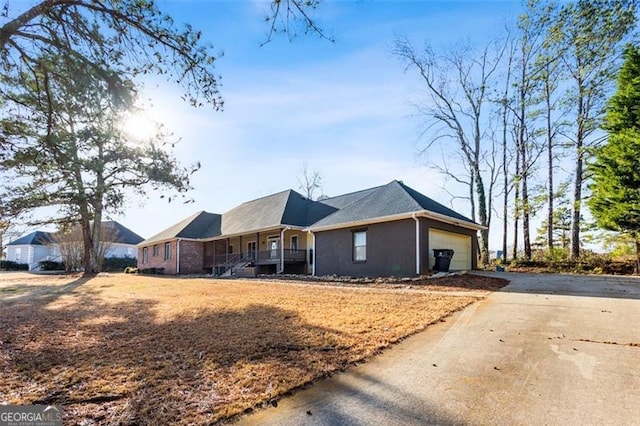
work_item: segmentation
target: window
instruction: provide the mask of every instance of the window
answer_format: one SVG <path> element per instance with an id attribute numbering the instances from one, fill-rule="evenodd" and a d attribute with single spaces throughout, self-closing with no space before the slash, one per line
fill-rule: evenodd
<path id="1" fill-rule="evenodd" d="M 290 249 L 293 253 L 294 252 L 298 250 L 298 236 L 296 235 L 292 235 L 291 238 Z"/>
<path id="2" fill-rule="evenodd" d="M 22 248 L 20 247 L 16 247 L 18 248 L 15 248 L 14 256 L 14 260 L 16 263 L 20 263 L 22 262 L 22 258 L 21 253 L 22 255 Z"/>
<path id="3" fill-rule="evenodd" d="M 159 256 L 159 247 L 158 245 L 154 245 L 153 248 L 153 256 L 155 257 Z"/>
<path id="4" fill-rule="evenodd" d="M 233 244 L 229 244 L 228 247 L 228 254 L 233 254 L 234 250 L 233 252 L 234 247 Z"/>
<path id="5" fill-rule="evenodd" d="M 142 263 L 144 264 L 148 263 L 148 247 L 144 247 L 142 250 Z"/>
<path id="6" fill-rule="evenodd" d="M 353 234 L 353 261 L 362 262 L 366 261 L 367 256 L 366 255 L 366 243 L 367 245 L 366 231 L 354 231 Z"/>
<path id="7" fill-rule="evenodd" d="M 171 244 L 170 242 L 166 242 L 164 246 L 164 260 L 170 260 L 171 258 Z"/>

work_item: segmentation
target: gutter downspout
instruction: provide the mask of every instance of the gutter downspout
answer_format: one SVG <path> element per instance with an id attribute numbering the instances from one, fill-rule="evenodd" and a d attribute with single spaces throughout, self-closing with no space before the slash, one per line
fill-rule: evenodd
<path id="1" fill-rule="evenodd" d="M 280 270 L 276 273 L 280 274 L 284 272 L 284 235 L 285 231 L 290 230 L 291 228 L 287 226 L 281 230 L 280 237 Z"/>
<path id="2" fill-rule="evenodd" d="M 181 240 L 179 239 L 177 239 L 176 258 L 176 275 L 180 274 L 180 244 Z"/>
<path id="3" fill-rule="evenodd" d="M 415 213 L 413 213 L 412 216 L 416 223 L 416 275 L 420 275 L 421 270 L 420 259 L 420 232 L 419 219 L 417 218 Z"/>

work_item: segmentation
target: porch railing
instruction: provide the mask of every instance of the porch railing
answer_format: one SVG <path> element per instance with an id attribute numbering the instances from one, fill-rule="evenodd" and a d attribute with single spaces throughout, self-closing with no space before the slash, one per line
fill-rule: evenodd
<path id="1" fill-rule="evenodd" d="M 248 263 L 253 262 L 260 264 L 280 262 L 281 250 L 269 250 L 244 253 L 223 254 L 208 257 L 208 263 L 215 267 L 234 266 L 245 261 Z M 305 262 L 307 259 L 307 250 L 284 249 L 284 262 Z"/>

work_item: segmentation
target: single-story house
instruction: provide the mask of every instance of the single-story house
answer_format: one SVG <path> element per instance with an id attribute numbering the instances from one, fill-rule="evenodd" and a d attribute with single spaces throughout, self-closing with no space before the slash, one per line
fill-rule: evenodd
<path id="1" fill-rule="evenodd" d="M 12 241 L 7 244 L 7 260 L 23 264 L 28 264 L 30 271 L 39 269 L 40 262 L 45 261 L 61 262 L 60 251 L 56 236 L 57 234 L 52 232 L 36 231 Z M 109 237 L 110 242 L 108 250 L 106 252 L 105 257 L 136 258 L 137 254 L 137 250 L 136 245 L 145 239 L 116 221 L 103 221 L 103 233 Z"/>
<path id="2" fill-rule="evenodd" d="M 254 275 L 258 273 L 294 273 L 320 275 L 362 276 L 412 276 L 430 273 L 434 265 L 433 249 L 454 249 L 451 265 L 452 270 L 468 270 L 476 268 L 478 255 L 477 232 L 483 227 L 462 215 L 412 189 L 399 181 L 393 181 L 388 184 L 317 201 L 310 200 L 293 190 L 284 191 L 244 203 L 222 214 L 201 211 L 138 244 L 138 268 L 142 270 L 160 270 L 167 274 L 212 273 L 216 275 Z"/>

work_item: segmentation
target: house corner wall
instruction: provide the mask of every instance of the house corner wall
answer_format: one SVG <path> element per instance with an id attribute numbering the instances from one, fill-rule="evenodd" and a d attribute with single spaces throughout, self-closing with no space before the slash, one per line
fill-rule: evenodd
<path id="1" fill-rule="evenodd" d="M 180 274 L 194 274 L 203 272 L 204 252 L 204 243 L 196 241 L 188 241 L 182 240 L 179 242 L 180 246 L 180 259 L 179 257 L 180 265 Z"/>
<path id="2" fill-rule="evenodd" d="M 415 221 L 411 219 L 402 220 L 372 224 L 365 226 L 316 232 L 316 276 L 329 275 L 363 277 L 390 276 L 397 276 L 408 277 L 416 275 L 416 260 Z M 353 232 L 359 230 L 367 230 L 367 262 L 357 262 L 353 260 Z"/>

